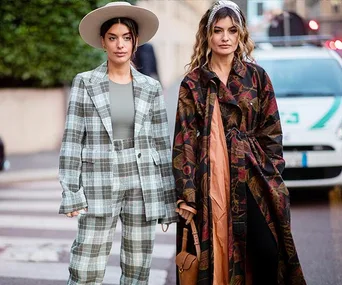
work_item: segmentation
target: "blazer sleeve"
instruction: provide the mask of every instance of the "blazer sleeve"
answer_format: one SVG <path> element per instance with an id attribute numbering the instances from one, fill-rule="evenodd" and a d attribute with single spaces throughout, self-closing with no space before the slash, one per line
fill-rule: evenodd
<path id="1" fill-rule="evenodd" d="M 162 89 L 160 84 L 158 82 L 158 87 L 156 96 L 153 103 L 153 111 L 152 126 L 155 146 L 160 158 L 160 166 L 163 184 L 165 201 L 166 211 L 166 215 L 164 219 L 159 219 L 158 223 L 170 223 L 178 221 L 178 216 L 175 211 L 176 207 L 176 198 L 175 185 L 174 178 L 172 173 L 171 150 L 171 145 L 169 128 L 167 114 L 165 104 L 164 96 L 162 93 Z"/>
<path id="2" fill-rule="evenodd" d="M 70 96 L 63 138 L 60 152 L 59 163 L 59 177 L 60 183 L 63 189 L 62 200 L 59 211 L 60 214 L 64 214 L 87 207 L 87 201 L 80 183 L 81 169 L 81 159 L 82 143 L 85 132 L 84 114 L 83 105 L 83 99 L 85 88 L 82 78 L 78 75 L 74 79 L 71 87 Z"/>
<path id="3" fill-rule="evenodd" d="M 271 81 L 267 73 L 264 70 L 261 78 L 262 90 L 260 98 L 261 98 L 261 108 L 259 124 L 258 128 L 256 132 L 256 137 L 260 145 L 263 150 L 271 160 L 273 164 L 278 170 L 281 174 L 285 167 L 285 162 L 283 158 L 283 150 L 282 139 L 283 137 L 280 119 L 276 98 Z"/>
<path id="4" fill-rule="evenodd" d="M 183 82 L 180 87 L 176 117 L 173 150 L 173 171 L 176 182 L 177 198 L 185 201 L 191 207 L 196 208 L 196 188 L 195 179 L 197 164 L 196 166 L 197 146 L 197 133 L 198 129 L 196 117 L 196 108 L 193 96 L 188 86 Z"/>

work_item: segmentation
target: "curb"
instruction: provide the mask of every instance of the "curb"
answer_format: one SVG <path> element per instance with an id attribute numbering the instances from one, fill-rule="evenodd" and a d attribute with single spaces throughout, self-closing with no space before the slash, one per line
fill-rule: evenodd
<path id="1" fill-rule="evenodd" d="M 5 184 L 23 182 L 41 181 L 46 180 L 53 180 L 58 179 L 58 169 L 56 168 L 50 168 L 46 169 L 42 169 L 22 170 L 11 171 L 5 172 L 1 172 L 0 175 L 0 184 Z"/>

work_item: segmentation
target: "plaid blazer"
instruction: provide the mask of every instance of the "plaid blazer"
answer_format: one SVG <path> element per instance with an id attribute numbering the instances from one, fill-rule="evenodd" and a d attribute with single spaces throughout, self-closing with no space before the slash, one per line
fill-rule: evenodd
<path id="1" fill-rule="evenodd" d="M 59 213 L 63 214 L 87 207 L 88 213 L 97 216 L 112 215 L 113 167 L 114 163 L 112 127 L 109 98 L 109 82 L 107 74 L 107 64 L 106 62 L 95 69 L 79 74 L 74 78 L 71 89 L 64 134 L 60 153 L 59 178 L 63 189 L 62 200 Z M 175 213 L 176 201 L 175 186 L 171 163 L 171 148 L 166 109 L 160 83 L 155 80 L 140 73 L 131 67 L 133 78 L 133 89 L 135 109 L 134 134 L 134 145 L 144 200 L 147 220 L 158 219 L 160 223 L 167 223 L 177 221 L 177 214 Z"/>

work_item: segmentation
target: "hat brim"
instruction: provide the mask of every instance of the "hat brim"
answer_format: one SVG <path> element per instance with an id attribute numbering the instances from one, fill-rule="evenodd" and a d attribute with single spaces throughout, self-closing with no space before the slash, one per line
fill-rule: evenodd
<path id="1" fill-rule="evenodd" d="M 110 19 L 115 18 L 129 18 L 133 20 L 137 23 L 139 32 L 138 39 L 139 37 L 138 46 L 142 45 L 150 40 L 154 36 L 158 29 L 159 25 L 159 21 L 156 15 L 152 12 L 148 10 L 141 7 L 130 5 L 127 3 L 129 5 L 117 5 L 107 6 L 101 7 L 87 14 L 81 21 L 79 25 L 79 32 L 83 40 L 88 44 L 93 47 L 98 48 L 102 48 L 102 44 L 100 32 L 100 29 L 103 23 Z"/>

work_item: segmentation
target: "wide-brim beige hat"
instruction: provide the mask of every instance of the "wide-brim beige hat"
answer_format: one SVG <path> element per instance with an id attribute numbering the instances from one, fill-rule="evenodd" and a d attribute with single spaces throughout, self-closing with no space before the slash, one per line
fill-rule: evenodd
<path id="1" fill-rule="evenodd" d="M 141 7 L 134 6 L 127 2 L 110 2 L 104 6 L 94 10 L 87 14 L 81 21 L 79 25 L 79 32 L 83 40 L 92 47 L 98 48 L 102 48 L 102 45 L 100 33 L 100 29 L 103 23 L 112 18 L 129 18 L 135 21 L 138 26 L 139 36 L 138 46 L 142 45 L 150 40 L 154 36 L 158 29 L 159 25 L 159 21 L 156 15 L 151 11 Z"/>

